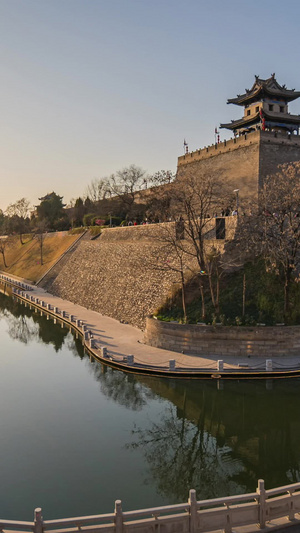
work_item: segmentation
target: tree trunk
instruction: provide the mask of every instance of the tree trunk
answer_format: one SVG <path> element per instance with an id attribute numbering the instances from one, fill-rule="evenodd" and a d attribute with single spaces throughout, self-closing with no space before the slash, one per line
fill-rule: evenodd
<path id="1" fill-rule="evenodd" d="M 187 321 L 186 305 L 185 298 L 185 286 L 184 275 L 182 271 L 181 272 L 181 280 L 182 298 L 182 303 L 184 318 L 184 322 L 186 325 Z"/>
<path id="2" fill-rule="evenodd" d="M 290 277 L 289 273 L 286 273 L 285 277 L 284 290 L 284 319 L 286 322 L 288 318 L 289 306 L 290 286 Z"/>
<path id="3" fill-rule="evenodd" d="M 5 252 L 3 251 L 5 250 L 1 251 L 2 257 L 3 255 L 3 259 L 4 267 L 7 268 L 8 266 L 6 263 Z"/>
<path id="4" fill-rule="evenodd" d="M 20 233 L 19 236 L 21 245 L 25 244 L 24 243 L 22 237 L 22 233 Z"/>
<path id="5" fill-rule="evenodd" d="M 204 292 L 203 283 L 200 277 L 200 285 L 199 283 L 201 298 L 202 315 L 202 319 L 205 319 L 205 307 Z"/>
<path id="6" fill-rule="evenodd" d="M 220 313 L 219 299 L 220 295 L 220 276 L 218 271 L 217 272 L 216 292 L 216 312 L 218 316 Z"/>
<path id="7" fill-rule="evenodd" d="M 242 316 L 244 319 L 245 314 L 245 310 L 246 292 L 246 276 L 244 272 L 243 279 L 243 289 L 242 306 Z"/>
<path id="8" fill-rule="evenodd" d="M 208 275 L 210 291 L 212 303 L 215 310 L 217 312 L 216 298 L 215 297 L 213 284 L 212 279 L 212 273 L 213 272 L 209 271 Z"/>

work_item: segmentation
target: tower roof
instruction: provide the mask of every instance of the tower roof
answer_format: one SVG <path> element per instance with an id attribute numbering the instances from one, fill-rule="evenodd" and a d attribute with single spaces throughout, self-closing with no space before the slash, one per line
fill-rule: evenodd
<path id="1" fill-rule="evenodd" d="M 288 102 L 292 101 L 296 99 L 300 96 L 300 91 L 295 91 L 295 89 L 287 89 L 285 85 L 281 85 L 277 82 L 274 72 L 269 79 L 262 79 L 258 77 L 260 76 L 255 76 L 255 81 L 251 89 L 246 89 L 244 94 L 240 95 L 237 95 L 237 97 L 232 99 L 228 99 L 227 103 L 232 103 L 238 105 L 244 106 L 261 99 L 266 96 L 270 98 L 274 98 Z"/>
<path id="2" fill-rule="evenodd" d="M 283 123 L 286 125 L 293 125 L 300 126 L 300 116 L 296 115 L 276 113 L 269 113 L 265 110 L 263 113 L 264 118 L 271 123 Z M 244 127 L 249 127 L 254 124 L 260 121 L 260 111 L 250 116 L 244 117 L 237 120 L 233 120 L 229 123 L 224 124 L 220 124 L 220 127 L 232 130 L 235 130 Z"/>

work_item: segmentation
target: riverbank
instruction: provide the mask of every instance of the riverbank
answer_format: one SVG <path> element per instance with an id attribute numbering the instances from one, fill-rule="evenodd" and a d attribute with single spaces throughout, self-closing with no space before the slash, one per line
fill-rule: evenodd
<path id="1" fill-rule="evenodd" d="M 4 272 L 0 276 L 3 281 L 15 287 L 15 296 L 27 305 L 35 307 L 55 320 L 63 322 L 82 335 L 87 349 L 92 356 L 109 366 L 116 367 L 124 371 L 139 374 L 148 374 L 161 377 L 184 378 L 247 379 L 295 377 L 300 375 L 300 356 L 266 358 L 242 356 L 237 357 L 229 356 L 221 360 L 219 356 L 202 356 L 183 354 L 170 350 L 165 350 L 144 344 L 143 332 L 139 329 L 55 296 L 38 287 L 31 285 L 26 288 L 17 277 L 7 276 Z"/>

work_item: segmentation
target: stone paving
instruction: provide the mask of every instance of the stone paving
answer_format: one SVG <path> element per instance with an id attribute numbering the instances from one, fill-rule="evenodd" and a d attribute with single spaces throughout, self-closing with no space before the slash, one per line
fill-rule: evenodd
<path id="1" fill-rule="evenodd" d="M 74 320 L 72 325 L 75 326 L 77 320 L 81 320 L 85 326 L 86 331 L 90 332 L 95 348 L 92 350 L 98 358 L 102 358 L 101 346 L 106 348 L 111 361 L 127 365 L 126 360 L 129 355 L 134 355 L 134 369 L 136 372 L 140 368 L 150 368 L 168 371 L 173 370 L 193 373 L 199 371 L 216 374 L 212 377 L 218 377 L 218 362 L 220 358 L 211 356 L 207 357 L 183 354 L 146 345 L 143 342 L 143 332 L 139 329 L 78 305 L 55 296 L 36 286 L 30 285 L 32 290 L 22 292 L 45 302 L 43 310 L 47 314 L 46 304 L 50 304 L 50 314 L 54 314 L 54 308 L 58 309 L 57 318 L 70 323 L 69 316 L 73 314 Z M 224 371 L 228 373 L 238 371 L 245 373 L 253 371 L 263 373 L 266 369 L 266 361 L 260 357 L 228 357 L 224 360 Z M 273 358 L 273 371 L 300 370 L 300 355 L 298 356 L 280 358 L 280 357 Z M 6 276 L 17 282 L 21 279 L 3 273 L 0 277 Z M 66 311 L 66 319 L 62 315 L 62 311 Z"/>

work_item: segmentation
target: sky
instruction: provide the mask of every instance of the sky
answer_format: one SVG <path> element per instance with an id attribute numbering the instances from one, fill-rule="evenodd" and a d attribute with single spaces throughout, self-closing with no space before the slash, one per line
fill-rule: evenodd
<path id="1" fill-rule="evenodd" d="M 266 79 L 274 72 L 279 83 L 300 90 L 299 43 L 300 0 L 251 0 L 160 0 L 0 0 L 0 62 L 1 76 L 0 121 L 0 178 L 1 184 L 0 209 L 5 210 L 9 204 L 25 196 L 35 206 L 39 198 L 52 191 L 64 197 L 65 204 L 84 194 L 91 180 L 108 176 L 119 169 L 135 164 L 152 173 L 162 169 L 176 171 L 177 157 L 182 154 L 185 138 L 191 151 L 213 143 L 215 126 L 242 116 L 243 109 L 225 103 L 254 84 L 254 74 Z M 300 114 L 300 100 L 290 104 L 290 112 Z M 231 137 L 230 131 L 221 130 L 221 140 Z"/>

